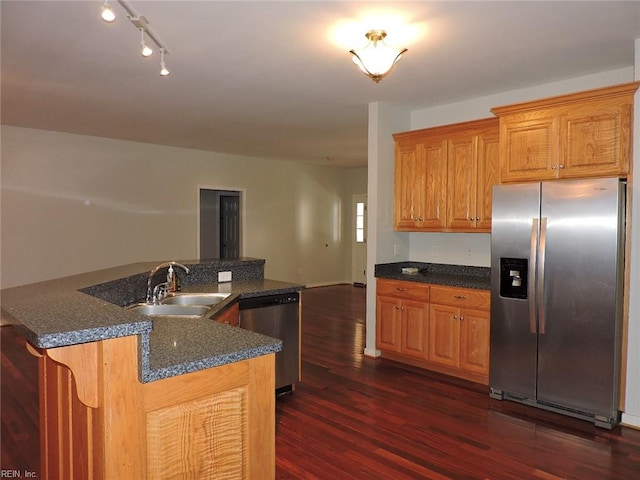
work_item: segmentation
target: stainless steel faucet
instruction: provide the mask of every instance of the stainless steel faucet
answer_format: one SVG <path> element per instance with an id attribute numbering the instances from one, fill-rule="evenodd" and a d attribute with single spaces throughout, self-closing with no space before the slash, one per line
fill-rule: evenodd
<path id="1" fill-rule="evenodd" d="M 147 287 L 146 302 L 150 304 L 156 304 L 160 300 L 166 296 L 168 292 L 175 291 L 174 285 L 175 275 L 173 267 L 177 267 L 182 269 L 189 275 L 189 271 L 188 267 L 174 261 L 165 262 L 157 266 L 149 272 Z M 159 284 L 152 288 L 152 282 L 155 275 L 159 270 L 168 267 L 166 281 Z"/>

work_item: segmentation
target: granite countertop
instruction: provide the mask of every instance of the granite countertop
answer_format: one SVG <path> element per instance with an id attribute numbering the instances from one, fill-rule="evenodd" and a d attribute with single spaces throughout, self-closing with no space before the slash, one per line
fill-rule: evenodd
<path id="1" fill-rule="evenodd" d="M 457 287 L 490 290 L 491 286 L 490 267 L 482 267 L 414 262 L 401 262 L 375 265 L 375 277 L 382 278 Z M 410 267 L 417 268 L 418 272 L 414 274 L 406 274 L 401 272 L 403 267 Z"/>
<path id="2" fill-rule="evenodd" d="M 122 307 L 145 298 L 147 273 L 159 263 L 140 263 L 2 290 L 2 315 L 33 345 L 40 348 L 53 348 L 138 334 L 139 358 L 139 378 L 143 383 L 281 351 L 282 341 L 239 328 L 215 322 L 215 317 L 242 298 L 296 292 L 306 288 L 302 285 L 259 278 L 263 271 L 264 260 L 250 259 L 239 259 L 235 261 L 181 261 L 195 272 L 195 283 L 184 282 L 183 292 L 223 292 L 231 294 L 224 301 L 214 307 L 202 318 L 148 317 Z M 227 283 L 213 282 L 219 270 L 234 270 L 234 281 Z"/>

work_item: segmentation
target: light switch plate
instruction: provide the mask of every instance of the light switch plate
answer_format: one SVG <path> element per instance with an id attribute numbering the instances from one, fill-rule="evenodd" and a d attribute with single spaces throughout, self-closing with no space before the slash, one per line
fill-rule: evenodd
<path id="1" fill-rule="evenodd" d="M 232 280 L 232 272 L 230 271 L 224 271 L 222 272 L 218 272 L 218 282 L 231 282 Z"/>

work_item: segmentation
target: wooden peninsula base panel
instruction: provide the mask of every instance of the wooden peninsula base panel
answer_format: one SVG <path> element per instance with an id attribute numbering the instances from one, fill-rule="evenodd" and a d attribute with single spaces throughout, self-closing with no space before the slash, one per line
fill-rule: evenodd
<path id="1" fill-rule="evenodd" d="M 160 479 L 275 479 L 275 386 L 273 353 L 234 363 L 142 384 L 138 379 L 138 348 L 136 335 L 70 346 L 41 350 L 28 346 L 29 350 L 39 358 L 40 380 L 40 410 L 42 477 L 48 479 L 105 479 L 109 480 Z"/>

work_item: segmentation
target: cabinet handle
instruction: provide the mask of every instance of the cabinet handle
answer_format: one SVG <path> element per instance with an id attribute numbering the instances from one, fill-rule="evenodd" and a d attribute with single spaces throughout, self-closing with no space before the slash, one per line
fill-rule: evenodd
<path id="1" fill-rule="evenodd" d="M 396 290 L 401 292 L 405 292 L 406 290 L 406 288 L 401 287 L 397 287 Z"/>
<path id="2" fill-rule="evenodd" d="M 466 296 L 462 295 L 454 295 L 454 298 L 464 300 L 466 299 Z"/>

